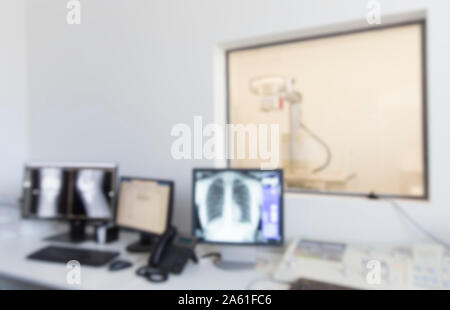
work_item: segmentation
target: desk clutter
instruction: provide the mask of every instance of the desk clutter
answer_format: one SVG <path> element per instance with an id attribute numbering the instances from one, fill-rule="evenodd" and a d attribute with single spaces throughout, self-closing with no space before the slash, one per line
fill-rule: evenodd
<path id="1" fill-rule="evenodd" d="M 282 170 L 232 169 L 193 169 L 193 180 L 192 225 L 192 234 L 180 234 L 172 224 L 175 184 L 170 180 L 124 176 L 118 177 L 118 165 L 110 163 L 28 163 L 25 168 L 21 211 L 23 218 L 31 220 L 51 220 L 69 223 L 69 232 L 45 238 L 51 244 L 28 255 L 27 259 L 59 263 L 76 261 L 80 264 L 93 267 L 109 265 L 109 270 L 117 272 L 132 267 L 126 260 L 117 259 L 120 253 L 93 249 L 74 248 L 69 245 L 94 239 L 99 245 L 117 241 L 120 229 L 139 233 L 139 239 L 125 248 L 129 253 L 149 253 L 148 264 L 138 268 L 135 274 L 152 282 L 162 282 L 168 280 L 170 274 L 181 274 L 188 261 L 197 263 L 195 248 L 198 242 L 221 245 L 260 245 L 283 246 L 282 220 L 283 216 L 283 183 Z M 237 265 L 243 258 L 238 254 L 231 255 L 224 253 L 221 258 Z M 93 234 L 87 233 L 87 226 L 94 226 Z M 255 262 L 243 261 L 253 267 Z"/>
<path id="2" fill-rule="evenodd" d="M 292 283 L 291 289 L 312 289 L 320 287 L 325 290 L 334 287 L 330 283 L 348 288 L 381 289 L 450 289 L 450 264 L 450 253 L 442 245 L 434 244 L 416 244 L 411 247 L 387 247 L 345 244 L 337 242 L 327 242 L 296 238 L 290 243 L 274 273 L 274 281 Z M 318 278 L 323 281 L 308 280 L 308 278 Z M 322 285 L 325 280 L 329 285 Z"/>
<path id="3" fill-rule="evenodd" d="M 283 174 L 281 170 L 234 169 L 193 169 L 191 218 L 184 219 L 193 224 L 191 233 L 180 233 L 172 222 L 174 206 L 175 183 L 170 180 L 124 176 L 119 177 L 117 165 L 109 163 L 31 163 L 26 165 L 21 204 L 21 221 L 11 208 L 0 209 L 0 231 L 9 231 L 11 235 L 3 234 L 3 238 L 20 238 L 21 231 L 14 231 L 13 226 L 22 226 L 22 232 L 26 226 L 21 224 L 58 223 L 69 229 L 65 233 L 52 235 L 53 229 L 40 232 L 41 248 L 32 248 L 22 257 L 31 262 L 66 264 L 73 262 L 94 269 L 104 268 L 105 277 L 124 274 L 154 283 L 170 281 L 171 275 L 186 277 L 185 267 L 190 264 L 190 270 L 205 268 L 205 259 L 224 277 L 230 277 L 224 273 L 251 270 L 270 274 L 263 279 L 265 285 L 257 278 L 258 274 L 246 276 L 250 288 L 318 290 L 340 289 L 450 289 L 450 253 L 440 244 L 417 244 L 410 248 L 384 248 L 298 238 L 293 239 L 280 251 L 284 244 L 283 225 L 284 210 L 283 205 Z M 272 251 L 259 250 L 273 247 Z M 260 256 L 265 252 L 270 258 Z"/>

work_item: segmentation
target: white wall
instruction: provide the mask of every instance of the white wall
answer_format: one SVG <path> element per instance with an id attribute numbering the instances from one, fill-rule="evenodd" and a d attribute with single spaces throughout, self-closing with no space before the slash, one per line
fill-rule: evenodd
<path id="1" fill-rule="evenodd" d="M 22 174 L 22 166 L 27 157 L 27 149 L 28 145 L 27 132 L 26 77 L 26 50 L 25 27 L 25 2 L 22 0 L 2 0 L 0 3 L 0 146 L 0 201 L 9 203 L 16 201 L 20 194 L 20 185 Z"/>
<path id="2" fill-rule="evenodd" d="M 122 174 L 162 177 L 176 180 L 176 203 L 175 222 L 183 231 L 190 228 L 191 167 L 208 166 L 213 162 L 201 161 L 175 161 L 170 158 L 170 130 L 176 122 L 192 123 L 194 115 L 202 115 L 206 123 L 214 120 L 214 50 L 218 44 L 275 33 L 311 28 L 365 19 L 367 1 L 359 0 L 334 1 L 266 0 L 109 0 L 82 1 L 82 24 L 74 26 L 65 24 L 65 1 L 55 0 L 28 1 L 28 62 L 30 110 L 30 149 L 32 159 L 53 160 L 114 160 L 120 163 Z M 426 9 L 428 18 L 429 123 L 431 203 L 404 203 L 410 213 L 436 234 L 450 239 L 450 205 L 447 198 L 447 188 L 450 183 L 450 150 L 446 139 L 449 135 L 448 115 L 450 111 L 448 87 L 450 43 L 446 30 L 450 29 L 450 22 L 447 15 L 450 5 L 447 1 L 404 0 L 400 1 L 381 1 L 383 14 L 394 14 Z M 289 236 L 299 234 L 320 238 L 381 243 L 405 243 L 423 238 L 385 203 L 351 198 L 286 195 L 286 229 Z"/>

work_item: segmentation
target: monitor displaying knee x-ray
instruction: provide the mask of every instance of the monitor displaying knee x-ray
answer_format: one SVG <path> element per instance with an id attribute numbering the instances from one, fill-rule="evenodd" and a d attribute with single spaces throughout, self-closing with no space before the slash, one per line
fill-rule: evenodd
<path id="1" fill-rule="evenodd" d="M 26 165 L 25 172 L 25 178 L 23 186 L 24 191 L 23 198 L 23 216 L 31 218 L 56 219 L 111 219 L 115 199 L 116 165 L 112 164 L 91 164 L 49 163 L 34 163 Z"/>
<path id="2" fill-rule="evenodd" d="M 275 245 L 283 243 L 283 181 L 282 170 L 200 169 L 194 169 L 193 176 L 193 233 L 201 241 L 211 243 L 269 245 Z"/>

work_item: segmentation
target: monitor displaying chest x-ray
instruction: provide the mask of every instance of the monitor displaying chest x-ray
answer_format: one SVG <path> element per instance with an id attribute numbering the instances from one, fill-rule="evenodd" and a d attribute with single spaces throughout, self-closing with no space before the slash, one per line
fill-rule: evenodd
<path id="1" fill-rule="evenodd" d="M 283 240 L 283 181 L 282 170 L 202 169 L 195 169 L 193 177 L 193 233 L 201 241 L 212 243 L 218 243 L 268 245 L 274 245 L 281 244 Z"/>
<path id="2" fill-rule="evenodd" d="M 23 215 L 30 218 L 63 219 L 108 219 L 112 218 L 112 211 L 114 204 L 116 171 L 117 167 L 113 164 L 87 164 L 53 163 L 35 163 L 27 165 L 25 169 Z"/>

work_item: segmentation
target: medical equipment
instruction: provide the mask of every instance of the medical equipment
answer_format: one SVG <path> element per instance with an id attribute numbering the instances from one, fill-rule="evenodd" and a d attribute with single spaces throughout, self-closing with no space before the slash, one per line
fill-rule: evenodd
<path id="1" fill-rule="evenodd" d="M 313 169 L 311 173 L 315 174 L 324 170 L 328 167 L 331 161 L 331 151 L 327 143 L 310 130 L 302 121 L 301 115 L 302 94 L 294 89 L 295 80 L 292 78 L 287 78 L 280 76 L 264 76 L 251 79 L 249 85 L 250 91 L 260 99 L 260 111 L 267 112 L 282 110 L 286 108 L 286 103 L 289 104 L 290 114 L 289 124 L 290 132 L 290 140 L 289 163 L 292 170 L 298 168 L 296 164 L 300 157 L 300 145 L 297 136 L 301 128 L 322 146 L 326 153 L 326 161 L 321 165 Z"/>

